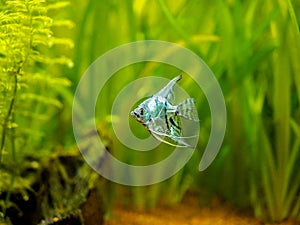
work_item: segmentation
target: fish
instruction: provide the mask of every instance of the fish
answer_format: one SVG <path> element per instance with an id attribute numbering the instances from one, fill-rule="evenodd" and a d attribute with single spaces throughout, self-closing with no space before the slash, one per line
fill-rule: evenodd
<path id="1" fill-rule="evenodd" d="M 155 138 L 160 141 L 175 147 L 184 147 L 193 148 L 193 146 L 187 142 L 188 139 L 195 138 L 195 136 L 186 136 L 188 137 L 182 135 L 182 123 L 181 119 L 184 118 L 188 120 L 198 122 L 199 120 L 197 112 L 193 98 L 187 98 L 182 102 L 177 105 L 172 105 L 175 98 L 173 89 L 174 89 L 175 84 L 182 78 L 181 74 L 174 78 L 163 88 L 159 91 L 148 98 L 140 104 L 130 113 L 133 118 L 144 126 L 151 134 Z"/>

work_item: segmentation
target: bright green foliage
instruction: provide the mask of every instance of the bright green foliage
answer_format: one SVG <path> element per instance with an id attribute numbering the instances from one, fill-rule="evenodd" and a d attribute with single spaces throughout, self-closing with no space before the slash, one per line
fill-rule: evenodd
<path id="1" fill-rule="evenodd" d="M 47 48 L 57 45 L 63 45 L 72 46 L 72 41 L 67 39 L 53 37 L 53 32 L 52 28 L 55 26 L 65 26 L 70 24 L 70 21 L 56 21 L 52 18 L 48 16 L 49 11 L 60 9 L 66 5 L 66 2 L 49 4 L 45 1 L 41 0 L 16 0 L 14 1 L 4 1 L 1 6 L 0 17 L 0 90 L 1 94 L 0 99 L 0 116 L 1 120 L 0 137 L 0 161 L 3 156 L 15 151 L 16 146 L 23 149 L 30 141 L 31 137 L 40 134 L 40 128 L 34 126 L 50 118 L 54 112 L 49 111 L 51 106 L 56 107 L 56 111 L 63 106 L 55 97 L 54 87 L 58 89 L 64 86 L 69 86 L 70 82 L 64 78 L 53 76 L 49 70 L 51 65 L 65 64 L 72 67 L 72 61 L 65 56 L 57 57 L 53 57 L 47 53 Z"/>
<path id="2" fill-rule="evenodd" d="M 72 33 L 76 47 L 74 53 L 75 65 L 69 78 L 74 84 L 72 88 L 76 89 L 76 84 L 86 69 L 98 56 L 115 47 L 132 41 L 156 39 L 178 43 L 189 48 L 201 57 L 212 69 L 219 81 L 225 97 L 228 115 L 227 131 L 225 141 L 219 154 L 213 164 L 205 171 L 199 174 L 197 167 L 210 132 L 210 113 L 208 105 L 200 90 L 191 79 L 187 78 L 181 84 L 196 101 L 201 123 L 200 139 L 198 148 L 187 166 L 167 181 L 147 187 L 128 188 L 130 193 L 130 203 L 142 208 L 153 207 L 161 201 L 168 204 L 178 203 L 187 190 L 195 190 L 203 194 L 203 202 L 216 194 L 241 207 L 252 208 L 255 216 L 264 220 L 280 221 L 288 217 L 299 218 L 300 212 L 300 179 L 299 175 L 300 155 L 300 72 L 299 1 L 295 0 L 177 0 L 159 0 L 155 1 L 137 0 L 73 0 L 71 9 L 63 11 L 76 22 L 76 28 Z M 60 76 L 63 72 L 59 64 L 65 64 L 71 68 L 72 63 L 67 56 L 56 54 L 63 52 L 67 53 L 74 43 L 67 38 L 57 38 L 55 34 L 66 28 L 72 27 L 73 23 L 67 20 L 55 19 L 55 14 L 70 3 L 64 2 L 25 1 L 2 1 L 0 17 L 0 138 L 2 162 L 16 158 L 26 152 L 32 155 L 49 155 L 42 149 L 62 143 L 73 143 L 71 128 L 70 114 L 58 114 L 62 108 L 71 109 L 72 95 L 65 87 L 71 84 L 68 80 Z M 172 78 L 181 71 L 168 65 L 146 62 L 129 66 L 117 72 L 108 82 L 100 93 L 96 110 L 96 119 L 99 124 L 104 124 L 100 131 L 112 140 L 111 150 L 115 156 L 124 162 L 136 165 L 149 165 L 164 159 L 172 152 L 171 148 L 162 145 L 153 151 L 140 153 L 126 148 L 114 135 L 110 122 L 121 118 L 111 117 L 111 107 L 115 98 L 125 85 L 138 78 L 145 76 L 161 76 Z M 141 138 L 150 135 L 136 123 L 130 119 L 130 125 L 135 134 Z M 1 173 L 5 178 L 5 188 L 22 181 L 17 177 L 9 177 L 9 173 Z M 29 180 L 23 180 L 23 184 L 28 186 Z M 108 196 L 114 197 L 115 193 L 108 192 Z M 58 96 L 63 99 L 65 104 L 58 100 Z M 65 141 L 60 136 L 70 138 Z M 164 171 L 152 171 L 159 174 Z M 90 91 L 87 87 L 86 94 Z"/>
<path id="3" fill-rule="evenodd" d="M 4 190 L 7 193 L 5 201 L 0 201 L 1 209 L 5 209 L 11 206 L 9 201 L 10 193 L 17 190 L 21 192 L 30 189 L 31 180 L 20 176 L 20 172 L 25 163 L 22 157 L 27 154 L 31 157 L 42 156 L 50 152 L 50 146 L 46 146 L 51 140 L 51 134 L 56 127 L 52 126 L 43 127 L 62 109 L 62 102 L 58 100 L 58 96 L 66 87 L 70 86 L 70 81 L 60 75 L 62 66 L 72 67 L 73 63 L 67 56 L 63 55 L 53 56 L 53 53 L 58 53 L 61 46 L 72 48 L 73 44 L 72 40 L 65 38 L 61 38 L 55 37 L 55 30 L 59 28 L 68 28 L 72 26 L 72 22 L 68 20 L 56 20 L 53 15 L 59 10 L 61 10 L 69 3 L 41 0 L 9 0 L 0 2 L 0 195 Z"/>
<path id="4" fill-rule="evenodd" d="M 269 77 L 270 83 L 264 78 L 264 87 L 255 91 L 259 94 L 257 99 L 253 98 L 251 104 L 256 104 L 256 111 L 252 110 L 252 118 L 256 120 L 256 126 L 253 131 L 257 134 L 257 145 L 251 148 L 257 155 L 260 152 L 262 160 L 258 161 L 255 167 L 260 168 L 260 173 L 253 182 L 251 190 L 256 212 L 260 216 L 267 210 L 271 220 L 280 221 L 288 217 L 299 218 L 300 210 L 300 200 L 298 195 L 300 188 L 300 177 L 299 173 L 300 153 L 300 113 L 299 109 L 300 97 L 300 69 L 299 65 L 300 57 L 300 41 L 299 28 L 296 19 L 294 10 L 290 1 L 279 2 L 279 16 L 271 24 L 271 37 L 277 41 L 278 46 L 271 56 L 269 63 L 273 65 L 271 69 L 273 75 Z M 260 201 L 260 196 L 261 190 L 265 196 L 265 202 Z M 269 118 L 259 114 L 271 111 Z M 264 95 L 264 102 L 261 102 L 262 95 Z M 262 186 L 258 185 L 261 178 Z"/>
<path id="5" fill-rule="evenodd" d="M 78 9 L 83 8 L 78 15 L 78 31 L 76 41 L 77 45 L 75 57 L 74 82 L 77 82 L 84 71 L 97 57 L 112 48 L 131 41 L 155 39 L 179 43 L 187 47 L 203 58 L 215 73 L 223 90 L 228 112 L 228 121 L 226 137 L 223 147 L 218 156 L 208 170 L 196 175 L 191 172 L 195 170 L 201 154 L 196 155 L 186 168 L 164 183 L 142 188 L 133 188 L 133 202 L 142 207 L 154 207 L 162 197 L 168 202 L 178 202 L 190 185 L 200 176 L 198 190 L 209 195 L 217 194 L 240 206 L 247 208 L 252 207 L 255 215 L 264 220 L 280 221 L 288 217 L 300 217 L 299 182 L 300 148 L 299 144 L 300 120 L 299 104 L 300 100 L 300 75 L 299 0 L 269 0 L 265 1 L 255 0 L 214 0 L 210 1 L 198 0 L 181 0 L 177 1 L 165 0 L 150 1 L 140 0 L 115 1 L 76 1 Z M 105 120 L 109 115 L 112 102 L 119 91 L 129 82 L 139 77 L 153 75 L 170 77 L 179 71 L 169 66 L 152 63 L 145 63 L 138 65 L 130 66 L 120 71 L 112 78 L 99 97 L 98 120 Z M 201 129 L 198 153 L 204 148 L 210 132 L 209 109 L 203 97 L 198 97 L 200 91 L 194 86 L 192 81 L 187 81 L 182 87 L 188 88 L 190 96 L 198 96 L 196 100 L 201 124 Z M 129 150 L 122 154 L 124 147 L 114 139 L 115 154 L 131 163 L 153 164 L 153 159 L 159 160 L 168 154 L 168 148 L 160 148 L 149 157 L 145 157 Z M 132 130 L 142 137 L 146 136 L 132 123 Z"/>
<path id="6" fill-rule="evenodd" d="M 218 13 L 216 23 L 218 27 L 216 31 L 220 37 L 219 50 L 212 50 L 211 54 L 218 54 L 214 60 L 213 67 L 220 79 L 227 103 L 228 119 L 226 140 L 218 157 L 205 176 L 211 176 L 209 183 L 212 189 L 236 204 L 245 207 L 252 206 L 256 216 L 264 220 L 281 221 L 287 217 L 299 218 L 299 207 L 300 201 L 297 193 L 300 189 L 299 170 L 300 150 L 299 141 L 300 113 L 299 109 L 300 71 L 299 65 L 300 57 L 300 43 L 299 28 L 292 1 L 265 1 L 263 8 L 260 1 L 234 1 L 226 3 L 222 1 L 217 1 L 216 5 Z"/>

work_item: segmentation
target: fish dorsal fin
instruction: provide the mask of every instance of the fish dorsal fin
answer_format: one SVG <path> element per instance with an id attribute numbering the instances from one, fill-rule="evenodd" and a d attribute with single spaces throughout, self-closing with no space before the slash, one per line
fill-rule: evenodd
<path id="1" fill-rule="evenodd" d="M 153 96 L 160 96 L 168 100 L 169 101 L 174 101 L 175 98 L 174 97 L 173 89 L 175 85 L 182 77 L 181 73 L 180 75 L 179 75 L 171 80 L 167 85 L 158 92 Z"/>

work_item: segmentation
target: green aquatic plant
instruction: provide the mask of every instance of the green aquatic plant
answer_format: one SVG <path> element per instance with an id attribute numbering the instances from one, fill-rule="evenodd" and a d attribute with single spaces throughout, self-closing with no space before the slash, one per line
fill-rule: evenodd
<path id="1" fill-rule="evenodd" d="M 7 153 L 10 148 L 14 153 L 16 146 L 16 141 L 20 134 L 15 132 L 23 129 L 24 133 L 26 128 L 33 132 L 34 129 L 29 128 L 30 123 L 25 123 L 29 121 L 38 120 L 47 115 L 36 115 L 36 109 L 40 103 L 61 107 L 61 103 L 53 96 L 48 95 L 44 90 L 53 87 L 71 85 L 67 79 L 54 75 L 49 71 L 50 65 L 59 64 L 65 64 L 72 66 L 71 60 L 64 56 L 58 57 L 53 57 L 47 54 L 45 47 L 52 47 L 55 45 L 63 45 L 72 46 L 72 42 L 64 38 L 58 38 L 53 36 L 53 27 L 58 26 L 63 26 L 68 23 L 61 21 L 54 21 L 48 14 L 49 12 L 64 7 L 67 2 L 48 4 L 44 1 L 36 1 L 4 1 L 1 6 L 0 19 L 0 60 L 1 72 L 0 89 L 1 93 L 0 106 L 1 127 L 0 146 L 0 159 Z M 7 143 L 9 138 L 10 143 Z M 22 127 L 20 125 L 27 125 Z"/>
<path id="2" fill-rule="evenodd" d="M 298 2 L 294 0 L 269 0 L 262 3 L 258 0 L 217 0 L 207 1 L 197 0 L 189 1 L 185 0 L 177 1 L 166 0 L 150 1 L 141 0 L 111 1 L 91 1 L 85 2 L 77 0 L 75 8 L 78 10 L 76 40 L 74 76 L 69 78 L 76 84 L 87 67 L 100 55 L 117 46 L 131 41 L 155 39 L 179 43 L 189 48 L 201 57 L 212 69 L 222 87 L 228 111 L 228 118 L 226 138 L 222 149 L 213 164 L 205 171 L 200 174 L 197 171 L 197 164 L 210 132 L 210 113 L 202 102 L 197 106 L 201 122 L 201 130 L 199 148 L 187 166 L 165 182 L 147 187 L 130 188 L 130 203 L 142 208 L 155 207 L 163 197 L 166 203 L 178 203 L 186 191 L 200 179 L 197 191 L 205 193 L 204 197 L 217 195 L 236 205 L 247 209 L 252 208 L 255 216 L 264 220 L 280 221 L 288 217 L 299 217 L 299 180 L 298 176 L 299 164 L 299 101 L 300 97 L 299 38 L 299 11 Z M 116 95 L 129 82 L 144 76 L 170 76 L 181 72 L 169 66 L 152 63 L 141 63 L 123 69 L 111 78 L 99 97 L 101 103 L 96 108 L 98 121 L 110 122 L 110 109 Z M 112 130 L 106 129 L 107 134 L 112 137 L 116 156 L 128 163 L 148 164 L 167 156 L 170 149 L 160 147 L 149 158 L 127 149 L 115 138 Z M 145 136 L 132 122 L 131 127 L 137 135 Z M 191 96 L 198 96 L 200 91 L 195 88 L 189 88 Z M 191 87 L 187 82 L 183 87 Z"/>
<path id="3" fill-rule="evenodd" d="M 71 40 L 67 38 L 59 38 L 55 36 L 57 28 L 60 28 L 73 26 L 71 21 L 62 19 L 55 19 L 53 15 L 60 10 L 69 4 L 68 2 L 61 2 L 38 0 L 7 0 L 0 2 L 0 106 L 0 196 L 5 190 L 6 192 L 4 207 L 0 199 L 2 209 L 8 207 L 9 197 L 11 192 L 15 186 L 15 180 L 21 180 L 20 171 L 23 164 L 23 157 L 27 154 L 39 156 L 45 154 L 40 149 L 46 149 L 44 136 L 46 131 L 43 127 L 49 119 L 54 115 L 62 108 L 62 104 L 57 98 L 61 90 L 70 85 L 69 80 L 56 74 L 60 65 L 66 65 L 72 68 L 73 62 L 66 56 L 54 56 L 54 54 L 60 51 L 58 46 L 66 46 L 72 48 L 73 44 Z M 2 178 L 6 174 L 10 174 L 9 183 L 9 187 L 6 186 L 7 180 Z M 48 131 L 52 130 L 51 126 L 47 126 Z M 25 190 L 27 182 L 23 182 Z M 50 138 L 51 132 L 46 135 Z"/>
<path id="4" fill-rule="evenodd" d="M 291 217 L 299 219 L 300 209 L 300 201 L 299 197 L 300 185 L 299 169 L 300 151 L 299 133 L 300 129 L 300 113 L 299 109 L 300 97 L 300 69 L 299 65 L 300 55 L 300 41 L 299 26 L 297 22 L 295 12 L 291 1 L 278 2 L 280 10 L 280 16 L 272 22 L 271 31 L 272 38 L 278 42 L 278 48 L 273 53 L 270 61 L 273 65 L 272 71 L 273 75 L 270 79 L 271 83 L 264 82 L 264 86 L 257 99 L 252 99 L 252 103 L 257 105 L 253 108 L 259 110 L 254 112 L 253 116 L 257 119 L 256 127 L 257 137 L 257 147 L 261 153 L 263 161 L 258 165 L 261 170 L 261 175 L 257 176 L 262 180 L 262 186 L 258 185 L 257 180 L 252 183 L 252 196 L 255 203 L 256 214 L 263 217 L 264 211 L 268 211 L 268 217 L 275 221 L 281 221 L 286 218 Z M 265 194 L 264 201 L 259 200 L 261 191 Z M 257 117 L 259 112 L 263 113 L 261 118 Z M 267 92 L 267 90 L 272 90 L 272 92 Z"/>
<path id="5" fill-rule="evenodd" d="M 220 195 L 242 207 L 252 206 L 255 216 L 263 220 L 280 221 L 290 217 L 299 218 L 299 199 L 298 195 L 300 188 L 298 173 L 300 156 L 299 147 L 299 92 L 300 88 L 299 78 L 300 42 L 298 25 L 293 1 L 267 1 L 264 8 L 260 8 L 260 1 L 245 2 L 237 1 L 230 3 L 219 1 L 219 34 L 221 39 L 220 54 L 215 65 L 219 70 L 227 101 L 227 108 L 229 113 L 226 139 L 223 149 L 209 172 L 221 178 L 222 185 L 210 180 L 213 191 L 215 187 Z"/>

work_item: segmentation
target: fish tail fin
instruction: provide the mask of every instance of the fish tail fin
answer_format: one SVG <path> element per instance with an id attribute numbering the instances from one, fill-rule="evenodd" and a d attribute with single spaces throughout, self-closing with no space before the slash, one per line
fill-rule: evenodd
<path id="1" fill-rule="evenodd" d="M 196 108 L 194 103 L 194 99 L 190 98 L 187 98 L 187 99 L 180 103 L 177 107 L 176 114 L 181 117 L 183 117 L 190 120 L 195 121 L 199 121 L 199 120 Z"/>

